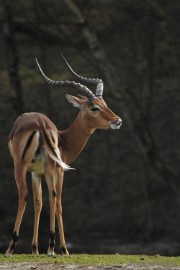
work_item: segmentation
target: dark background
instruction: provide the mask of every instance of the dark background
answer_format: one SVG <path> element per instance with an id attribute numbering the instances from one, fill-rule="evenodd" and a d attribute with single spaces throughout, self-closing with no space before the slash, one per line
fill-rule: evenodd
<path id="1" fill-rule="evenodd" d="M 43 112 L 51 118 L 60 130 L 67 128 L 79 112 L 67 103 L 63 93 L 64 89 L 50 88 L 45 85 L 36 67 L 34 58 L 37 57 L 47 75 L 58 80 L 73 79 L 61 59 L 60 52 L 62 52 L 76 72 L 85 76 L 102 78 L 105 84 L 104 97 L 110 108 L 124 120 L 121 130 L 96 131 L 90 139 L 81 155 L 72 165 L 77 170 L 66 173 L 63 190 L 63 211 L 66 239 L 71 252 L 142 253 L 180 255 L 180 120 L 180 0 L 62 0 L 20 0 L 16 1 L 0 0 L 0 182 L 0 252 L 4 252 L 10 241 L 17 209 L 18 196 L 13 174 L 13 164 L 7 146 L 7 137 L 17 116 L 23 112 L 32 111 Z M 20 233 L 20 238 L 16 252 L 31 252 L 31 241 L 33 230 L 33 205 L 30 176 L 27 177 L 30 196 Z M 43 180 L 43 196 L 44 206 L 41 219 L 39 239 L 41 252 L 46 252 L 49 234 L 49 209 L 47 188 Z M 65 90 L 73 94 L 71 89 Z"/>

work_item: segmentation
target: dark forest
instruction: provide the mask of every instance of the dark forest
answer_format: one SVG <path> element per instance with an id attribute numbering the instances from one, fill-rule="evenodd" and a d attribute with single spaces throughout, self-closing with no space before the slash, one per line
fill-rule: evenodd
<path id="1" fill-rule="evenodd" d="M 77 170 L 65 172 L 63 191 L 63 215 L 66 239 L 70 252 L 111 253 L 140 253 L 180 255 L 180 124 L 180 63 L 180 1 L 174 0 L 61 0 L 25 0 L 12 1 L 8 0 L 0 0 L 0 81 L 1 85 L 0 98 L 0 208 L 0 252 L 5 252 L 11 237 L 18 204 L 18 194 L 13 173 L 13 162 L 8 149 L 7 140 L 15 119 L 22 113 L 33 111 L 44 113 L 55 123 L 59 130 L 69 127 L 79 111 L 70 106 L 64 96 L 64 90 L 73 95 L 74 90 L 70 88 L 64 89 L 46 86 L 36 66 L 35 58 L 37 58 L 47 75 L 56 80 L 73 80 L 72 76 L 68 71 L 61 57 L 61 52 L 76 72 L 83 76 L 103 78 L 104 84 L 104 98 L 111 109 L 123 119 L 123 126 L 118 130 L 97 130 L 92 136 L 80 156 L 70 165 Z M 21 229 L 19 241 L 16 252 L 31 253 L 34 210 L 30 174 L 27 178 L 29 198 Z M 43 207 L 40 224 L 39 235 L 40 252 L 46 252 L 49 234 L 49 203 L 48 192 L 45 181 L 43 181 Z"/>

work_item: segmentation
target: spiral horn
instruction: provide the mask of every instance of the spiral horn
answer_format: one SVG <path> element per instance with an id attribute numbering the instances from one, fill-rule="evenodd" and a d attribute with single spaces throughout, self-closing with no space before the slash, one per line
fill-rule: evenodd
<path id="1" fill-rule="evenodd" d="M 41 75 L 46 82 L 48 84 L 52 86 L 68 87 L 72 87 L 76 89 L 81 91 L 82 92 L 87 96 L 89 100 L 91 100 L 95 98 L 95 96 L 90 89 L 83 85 L 79 83 L 72 81 L 67 81 L 69 80 L 63 81 L 56 81 L 51 79 L 46 76 L 42 70 L 40 65 L 37 59 L 35 59 L 39 70 L 41 74 Z"/>
<path id="2" fill-rule="evenodd" d="M 96 78 L 89 78 L 82 76 L 78 75 L 71 67 L 64 56 L 63 56 L 62 52 L 61 55 L 67 67 L 73 76 L 79 81 L 83 83 L 88 83 L 96 85 L 96 97 L 97 97 L 101 98 L 103 94 L 103 89 L 104 85 L 102 79 Z"/>

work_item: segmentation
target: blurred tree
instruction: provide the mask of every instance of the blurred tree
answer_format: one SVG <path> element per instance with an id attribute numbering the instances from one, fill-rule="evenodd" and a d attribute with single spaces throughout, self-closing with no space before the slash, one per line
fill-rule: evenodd
<path id="1" fill-rule="evenodd" d="M 13 100 L 12 105 L 17 113 L 18 114 L 22 113 L 23 111 L 23 98 L 21 80 L 19 74 L 19 57 L 17 49 L 16 44 L 14 29 L 14 25 L 11 7 L 12 7 L 11 2 L 12 1 L 1 0 L 0 3 L 0 13 L 1 27 L 2 35 L 4 43 L 4 49 L 6 56 L 7 61 L 7 65 L 12 91 L 11 95 Z"/>

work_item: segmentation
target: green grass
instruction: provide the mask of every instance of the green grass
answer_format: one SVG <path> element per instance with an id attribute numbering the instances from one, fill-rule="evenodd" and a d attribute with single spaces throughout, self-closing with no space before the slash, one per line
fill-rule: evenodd
<path id="1" fill-rule="evenodd" d="M 176 266 L 180 265 L 180 257 L 167 257 L 156 255 L 157 256 L 135 255 L 118 255 L 120 254 L 114 255 L 90 255 L 84 254 L 65 256 L 57 255 L 55 258 L 49 257 L 46 255 L 35 256 L 33 255 L 26 255 L 24 254 L 20 255 L 16 255 L 16 254 L 11 257 L 5 257 L 4 255 L 0 254 L 0 264 L 9 262 L 18 263 L 30 262 L 47 263 L 73 264 L 96 265 L 110 265 L 115 264 L 113 265 L 134 263 L 145 264 L 150 264 Z"/>

